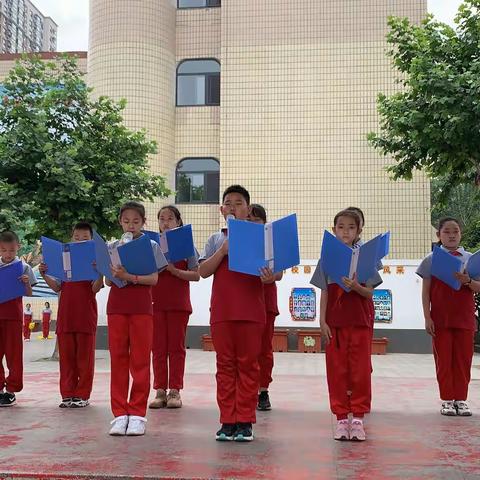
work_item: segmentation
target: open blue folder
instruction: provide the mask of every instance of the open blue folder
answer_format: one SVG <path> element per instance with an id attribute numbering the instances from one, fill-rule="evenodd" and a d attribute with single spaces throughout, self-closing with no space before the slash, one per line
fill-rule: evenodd
<path id="1" fill-rule="evenodd" d="M 8 301 L 26 295 L 26 288 L 24 283 L 19 279 L 23 274 L 23 266 L 22 261 L 18 260 L 0 267 L 0 303 L 4 303 Z"/>
<path id="2" fill-rule="evenodd" d="M 97 232 L 94 232 L 94 236 L 97 270 L 101 273 L 113 283 L 120 288 L 126 285 L 126 282 L 120 280 L 112 276 L 111 269 L 111 265 L 122 265 L 128 273 L 135 275 L 147 275 L 159 271 L 153 250 L 150 238 L 145 234 L 140 237 L 127 243 L 115 247 L 107 245 Z"/>
<path id="3" fill-rule="evenodd" d="M 260 276 L 260 268 L 269 267 L 275 274 L 300 263 L 299 246 L 296 215 L 293 214 L 265 225 L 233 219 L 228 221 L 229 257 L 229 269 L 237 272 Z"/>
<path id="4" fill-rule="evenodd" d="M 470 277 L 474 279 L 476 279 L 480 278 L 480 250 L 476 252 L 467 260 L 466 266 L 466 270 Z"/>
<path id="5" fill-rule="evenodd" d="M 432 260 L 431 275 L 434 276 L 455 290 L 459 290 L 461 287 L 461 282 L 455 278 L 454 274 L 459 273 L 463 270 L 464 264 L 460 257 L 455 256 L 440 247 L 436 246 L 435 245 L 432 256 Z"/>
<path id="6" fill-rule="evenodd" d="M 184 225 L 184 226 L 169 230 L 160 235 L 158 232 L 144 231 L 143 233 L 160 245 L 161 250 L 168 262 L 173 263 L 195 256 L 195 251 L 193 239 L 192 226 L 190 225 Z"/>
<path id="7" fill-rule="evenodd" d="M 95 245 L 93 241 L 89 241 L 65 243 L 41 236 L 43 260 L 48 267 L 47 274 L 58 279 L 63 282 L 76 281 L 93 281 L 98 279 L 98 274 L 93 265 L 95 261 Z"/>
<path id="8" fill-rule="evenodd" d="M 326 275 L 347 292 L 351 291 L 343 284 L 342 277 L 353 278 L 355 273 L 358 283 L 365 283 L 376 275 L 378 267 L 378 262 L 389 252 L 389 233 L 377 236 L 357 248 L 353 249 L 348 246 L 338 239 L 330 231 L 325 231 L 322 246 L 320 260 L 322 268 Z"/>

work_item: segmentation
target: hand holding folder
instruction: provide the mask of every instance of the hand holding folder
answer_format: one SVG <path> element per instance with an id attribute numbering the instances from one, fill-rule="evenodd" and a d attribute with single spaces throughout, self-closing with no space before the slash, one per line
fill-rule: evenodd
<path id="1" fill-rule="evenodd" d="M 22 261 L 19 260 L 0 266 L 0 303 L 4 303 L 19 297 L 23 297 L 26 293 L 26 287 L 20 278 L 23 274 L 23 265 Z"/>
<path id="2" fill-rule="evenodd" d="M 389 248 L 389 241 L 390 235 L 388 231 L 386 234 L 379 235 L 357 248 L 352 248 L 345 244 L 329 231 L 325 231 L 322 245 L 320 261 L 322 269 L 328 277 L 329 277 L 345 291 L 349 292 L 350 288 L 345 285 L 343 278 L 355 279 L 361 284 L 365 283 L 376 275 L 378 263 L 382 258 L 388 254 Z"/>
<path id="3" fill-rule="evenodd" d="M 266 267 L 277 273 L 300 263 L 299 246 L 296 214 L 288 216 L 267 224 L 258 224 L 251 222 L 233 219 L 228 221 L 229 265 L 230 270 L 257 276 L 261 275 L 260 269 Z"/>
<path id="4" fill-rule="evenodd" d="M 44 263 L 48 266 L 48 270 L 47 274 L 63 282 L 78 281 L 94 281 L 98 279 L 99 275 L 94 266 L 95 258 L 95 245 L 92 240 L 79 242 L 64 243 L 42 236 L 41 238 Z"/>

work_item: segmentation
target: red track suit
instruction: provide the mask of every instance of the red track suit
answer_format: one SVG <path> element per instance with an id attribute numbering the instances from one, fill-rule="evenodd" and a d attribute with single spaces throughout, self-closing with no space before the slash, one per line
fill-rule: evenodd
<path id="1" fill-rule="evenodd" d="M 186 352 L 185 347 L 185 340 L 188 320 L 192 310 L 190 299 L 190 282 L 174 276 L 168 270 L 159 273 L 157 285 L 152 288 L 153 306 L 153 338 L 152 355 L 154 378 L 154 389 L 182 389 L 184 376 Z M 198 265 L 198 255 L 174 264 L 177 269 L 184 270 L 195 270 Z"/>
<path id="2" fill-rule="evenodd" d="M 23 337 L 25 340 L 29 340 L 31 336 L 30 324 L 33 320 L 33 313 L 30 309 L 30 311 L 24 310 L 23 313 Z"/>
<path id="3" fill-rule="evenodd" d="M 78 282 L 63 282 L 61 286 L 56 331 L 58 341 L 60 365 L 60 391 L 62 398 L 70 398 L 74 397 L 86 400 L 90 398 L 94 375 L 95 351 L 95 338 L 97 323 L 97 306 L 95 294 L 92 290 L 92 281 L 80 281 Z"/>
<path id="4" fill-rule="evenodd" d="M 214 275 L 211 297 L 210 320 L 212 338 L 216 353 L 217 402 L 220 410 L 220 424 L 253 423 L 257 420 L 255 413 L 259 382 L 259 368 L 258 359 L 261 349 L 262 332 L 265 326 L 265 303 L 263 285 L 259 277 L 231 271 L 228 268 L 228 256 L 225 256 Z M 210 258 L 221 246 L 225 238 L 223 232 L 218 232 L 208 239 L 202 259 Z"/>
<path id="5" fill-rule="evenodd" d="M 462 286 L 460 290 L 456 291 L 435 277 L 431 277 L 432 253 L 422 261 L 416 273 L 424 279 L 431 279 L 430 295 L 431 315 L 435 329 L 435 335 L 432 340 L 433 350 L 435 361 L 437 378 L 441 400 L 467 400 L 471 371 L 471 367 L 474 349 L 474 335 L 476 328 L 474 295 L 468 286 Z M 465 262 L 472 255 L 461 248 L 451 254 L 460 257 Z"/>
<path id="6" fill-rule="evenodd" d="M 326 348 L 326 365 L 331 411 L 336 415 L 338 420 L 347 418 L 350 413 L 355 417 L 360 418 L 371 411 L 371 344 L 373 333 L 374 310 L 372 299 L 364 297 L 353 291 L 347 293 L 339 286 L 326 277 L 319 263 L 311 281 L 312 284 L 328 292 L 328 298 L 326 316 L 326 322 L 330 328 L 332 336 L 329 344 Z M 367 282 L 368 286 L 376 287 L 383 282 L 377 272 L 374 277 Z"/>
<path id="7" fill-rule="evenodd" d="M 44 339 L 48 339 L 50 328 L 50 324 L 51 316 L 52 312 L 51 309 L 44 309 L 42 312 L 42 331 L 43 337 Z"/>
<path id="8" fill-rule="evenodd" d="M 23 310 L 22 301 L 22 297 L 19 297 L 0 304 L 0 392 L 5 388 L 8 392 L 13 393 L 20 392 L 23 388 L 23 354 L 22 321 Z M 24 264 L 24 274 L 28 275 L 32 286 L 37 283 L 34 273 L 29 265 Z M 3 362 L 4 356 L 6 361 L 6 366 L 8 370 L 8 376 L 6 376 Z M 0 259 L 0 265 L 4 264 Z"/>
<path id="9" fill-rule="evenodd" d="M 260 388 L 267 389 L 272 381 L 272 372 L 274 364 L 273 347 L 274 324 L 276 316 L 279 315 L 277 300 L 277 289 L 276 282 L 269 284 L 264 284 L 264 289 L 266 313 L 266 322 L 262 337 L 261 353 L 259 357 L 260 375 Z"/>

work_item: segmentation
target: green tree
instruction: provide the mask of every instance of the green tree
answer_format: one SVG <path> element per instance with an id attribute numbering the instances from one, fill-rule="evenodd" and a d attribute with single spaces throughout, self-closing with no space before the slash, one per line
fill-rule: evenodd
<path id="1" fill-rule="evenodd" d="M 117 214 L 120 204 L 128 199 L 153 201 L 170 193 L 163 178 L 149 172 L 148 156 L 156 152 L 156 144 L 147 139 L 144 131 L 131 131 L 125 127 L 122 117 L 125 101 L 116 102 L 106 97 L 93 99 L 74 58 L 63 56 L 54 61 L 45 62 L 36 57 L 25 57 L 16 63 L 3 83 L 3 98 L 0 107 L 0 229 L 11 228 L 21 231 L 26 242 L 32 244 L 41 234 L 64 240 L 68 238 L 73 224 L 80 219 L 90 221 L 105 237 L 118 234 Z"/>
<path id="2" fill-rule="evenodd" d="M 391 17 L 388 22 L 390 29 L 386 39 L 391 47 L 389 54 L 395 67 L 400 74 L 398 81 L 402 87 L 401 91 L 389 96 L 380 93 L 377 100 L 377 107 L 380 118 L 380 131 L 368 134 L 369 143 L 383 154 L 391 156 L 395 162 L 387 168 L 394 179 L 411 179 L 414 170 L 421 170 L 431 177 L 442 177 L 446 180 L 444 196 L 450 188 L 463 184 L 480 185 L 480 58 L 479 54 L 480 36 L 480 0 L 467 0 L 460 6 L 456 19 L 455 29 L 428 16 L 420 25 L 413 24 L 406 18 Z"/>

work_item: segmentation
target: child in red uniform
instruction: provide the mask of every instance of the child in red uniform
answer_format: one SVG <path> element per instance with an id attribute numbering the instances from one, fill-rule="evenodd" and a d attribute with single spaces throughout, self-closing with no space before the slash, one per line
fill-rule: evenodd
<path id="1" fill-rule="evenodd" d="M 216 353 L 217 402 L 220 409 L 220 421 L 223 427 L 215 434 L 218 441 L 253 441 L 252 423 L 256 421 L 255 411 L 259 381 L 259 370 L 258 359 L 261 349 L 261 340 L 265 322 L 265 303 L 262 280 L 258 277 L 228 270 L 228 240 L 225 230 L 212 235 L 208 240 L 201 260 L 199 272 L 204 279 L 214 274 L 211 297 L 210 321 L 212 338 Z M 233 185 L 223 192 L 221 211 L 225 218 L 231 215 L 240 220 L 247 220 L 250 212 L 250 196 L 246 189 L 238 185 Z"/>
<path id="2" fill-rule="evenodd" d="M 189 317 L 192 312 L 189 282 L 199 280 L 198 267 L 198 255 L 174 263 L 169 263 L 167 269 L 159 274 L 157 285 L 152 288 L 154 320 L 152 357 L 154 376 L 154 389 L 156 389 L 156 398 L 150 403 L 149 408 L 180 408 L 182 404 L 180 392 L 183 387 L 183 381 L 186 355 L 185 344 L 186 331 Z M 157 216 L 159 224 L 160 234 L 183 225 L 181 214 L 173 204 L 160 209 Z M 167 396 L 167 388 L 171 389 Z"/>
<path id="3" fill-rule="evenodd" d="M 48 265 L 42 263 L 39 268 L 41 274 L 52 290 L 60 293 L 56 330 L 59 352 L 60 379 L 59 383 L 62 400 L 58 407 L 63 408 L 80 408 L 88 406 L 94 378 L 95 348 L 95 341 L 97 322 L 97 310 L 96 295 L 103 285 L 103 279 L 101 275 L 96 281 L 60 282 L 47 275 Z M 79 222 L 73 227 L 72 242 L 79 242 L 91 240 L 93 235 L 92 227 L 86 222 Z"/>
<path id="4" fill-rule="evenodd" d="M 266 311 L 266 323 L 262 338 L 261 352 L 259 357 L 260 375 L 260 386 L 258 398 L 257 409 L 263 411 L 271 410 L 271 406 L 268 389 L 269 386 L 272 381 L 272 372 L 274 364 L 273 347 L 273 341 L 275 317 L 279 315 L 277 300 L 277 292 L 276 281 L 282 280 L 283 272 L 273 274 L 269 269 L 265 269 L 264 274 L 265 275 L 264 288 Z M 256 204 L 252 204 L 249 220 L 256 223 L 267 224 L 266 212 L 262 205 Z"/>
<path id="5" fill-rule="evenodd" d="M 144 435 L 146 427 L 146 413 L 150 384 L 150 359 L 152 347 L 153 327 L 152 286 L 156 285 L 158 278 L 157 272 L 147 275 L 134 275 L 129 273 L 121 266 L 117 267 L 113 266 L 112 271 L 113 276 L 128 283 L 124 288 L 119 288 L 106 279 L 106 283 L 111 286 L 107 306 L 109 348 L 111 359 L 111 405 L 114 418 L 109 435 Z M 120 209 L 119 222 L 124 233 L 130 233 L 134 240 L 141 236 L 146 219 L 144 205 L 132 201 L 124 204 Z M 163 257 L 158 244 L 152 240 L 152 246 L 158 265 Z M 133 381 L 129 394 L 130 375 Z M 113 246 L 120 242 L 116 241 Z"/>
<path id="6" fill-rule="evenodd" d="M 474 335 L 476 330 L 474 292 L 480 292 L 480 278 L 471 279 L 467 273 L 457 273 L 456 278 L 463 284 L 458 292 L 431 275 L 432 261 L 432 253 L 422 261 L 416 273 L 423 278 L 422 299 L 426 330 L 432 336 L 433 350 L 440 395 L 442 401 L 441 414 L 449 416 L 457 415 L 462 416 L 470 416 L 471 412 L 466 402 L 467 398 L 474 347 Z M 461 230 L 459 220 L 449 217 L 442 219 L 439 223 L 437 234 L 441 248 L 458 257 L 465 263 L 471 255 L 459 246 L 461 239 Z"/>
<path id="7" fill-rule="evenodd" d="M 16 403 L 15 393 L 23 390 L 23 351 L 22 328 L 22 296 L 0 304 L 0 407 L 9 407 Z M 20 243 L 17 235 L 13 232 L 5 231 L 0 234 L 0 267 L 18 260 L 17 254 L 20 248 Z M 23 262 L 23 274 L 20 278 L 26 287 L 26 296 L 32 296 L 32 286 L 37 283 L 35 276 L 30 266 Z M 6 378 L 3 362 L 4 356 L 9 373 Z"/>
<path id="8" fill-rule="evenodd" d="M 352 290 L 348 293 L 329 279 L 319 264 L 310 282 L 321 289 L 320 314 L 320 328 L 327 341 L 326 352 L 327 384 L 328 382 L 331 411 L 337 418 L 337 425 L 334 437 L 337 440 L 351 440 L 362 441 L 366 439 L 363 424 L 363 416 L 370 411 L 371 401 L 371 343 L 373 330 L 374 310 L 372 303 L 373 289 L 383 282 L 377 273 L 363 285 L 359 284 L 356 279 L 343 278 L 343 283 Z M 351 210 L 344 210 L 335 215 L 333 231 L 337 238 L 352 248 L 355 240 L 359 238 L 361 231 L 361 221 L 358 214 Z M 351 413 L 353 417 L 350 424 L 348 417 Z"/>
<path id="9" fill-rule="evenodd" d="M 50 327 L 50 323 L 52 311 L 49 302 L 45 302 L 45 307 L 42 311 L 42 336 L 38 338 L 44 339 L 45 340 L 53 338 L 49 336 Z"/>
<path id="10" fill-rule="evenodd" d="M 23 336 L 24 340 L 29 341 L 30 341 L 31 334 L 32 328 L 31 330 L 30 326 L 33 320 L 33 313 L 31 309 L 31 304 L 27 303 L 23 312 Z"/>

